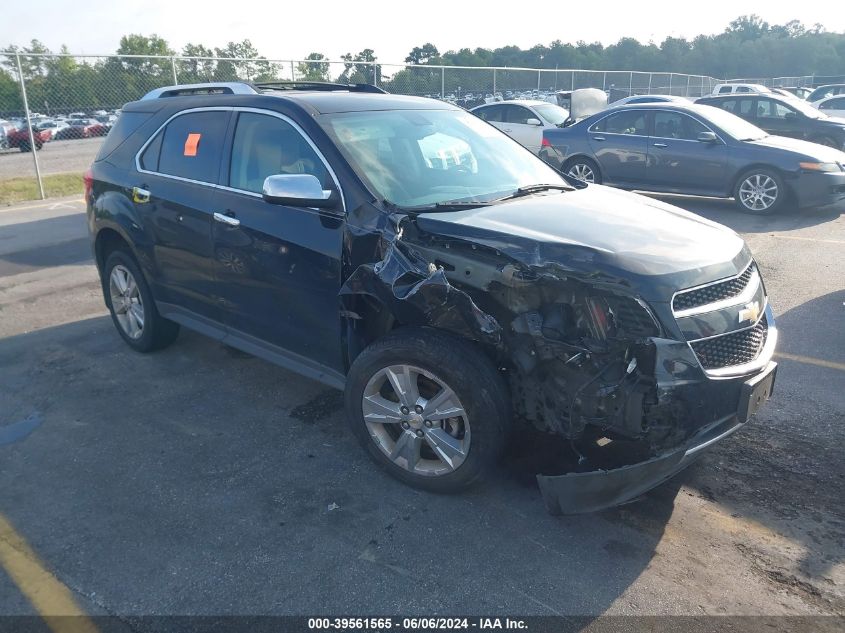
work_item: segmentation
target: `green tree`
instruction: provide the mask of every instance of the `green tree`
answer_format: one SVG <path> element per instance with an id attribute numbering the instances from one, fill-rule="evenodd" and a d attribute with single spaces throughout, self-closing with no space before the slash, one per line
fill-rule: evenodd
<path id="1" fill-rule="evenodd" d="M 301 62 L 296 66 L 297 74 L 297 79 L 308 81 L 330 81 L 330 64 L 322 53 L 313 52 L 308 54 L 305 59 L 309 62 Z"/>

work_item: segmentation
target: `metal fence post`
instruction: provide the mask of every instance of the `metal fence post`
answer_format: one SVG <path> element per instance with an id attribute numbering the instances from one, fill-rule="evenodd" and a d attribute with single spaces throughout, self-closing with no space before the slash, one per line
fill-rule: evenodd
<path id="1" fill-rule="evenodd" d="M 446 95 L 445 94 L 445 66 L 441 66 L 441 99 L 445 99 Z"/>
<path id="2" fill-rule="evenodd" d="M 690 78 L 692 77 L 689 75 L 687 75 L 687 83 L 685 96 L 689 97 Z"/>
<path id="3" fill-rule="evenodd" d="M 375 61 L 372 63 L 373 75 L 373 85 L 378 86 L 378 67 Z"/>
<path id="4" fill-rule="evenodd" d="M 296 80 L 295 75 L 294 66 L 294 62 L 292 59 L 290 63 L 291 73 L 291 80 L 294 81 Z"/>
<path id="5" fill-rule="evenodd" d="M 603 74 L 602 91 L 606 90 L 606 82 L 607 74 L 606 70 Z"/>
<path id="6" fill-rule="evenodd" d="M 538 91 L 540 90 L 541 80 L 541 70 L 538 69 L 537 73 L 538 73 L 537 85 L 537 89 Z"/>
<path id="7" fill-rule="evenodd" d="M 493 94 L 495 98 L 497 79 L 497 75 L 496 68 L 493 68 Z"/>
<path id="8" fill-rule="evenodd" d="M 672 85 L 673 73 L 670 73 L 669 81 L 668 94 L 672 95 Z"/>
<path id="9" fill-rule="evenodd" d="M 652 85 L 653 73 L 649 71 L 648 93 L 649 94 L 651 94 L 652 90 Z"/>
<path id="10" fill-rule="evenodd" d="M 631 71 L 629 77 L 629 96 L 634 94 L 633 93 L 633 71 Z"/>
<path id="11" fill-rule="evenodd" d="M 175 57 L 171 57 L 171 65 L 172 69 L 173 81 L 174 85 L 178 85 L 178 79 L 175 60 Z"/>
<path id="12" fill-rule="evenodd" d="M 32 155 L 39 189 L 40 197 L 42 200 L 46 198 L 40 171 L 37 155 L 37 147 L 34 136 L 30 112 L 20 58 L 20 53 L 15 53 L 18 74 L 20 82 L 23 103 L 28 129 L 30 145 L 30 151 Z"/>

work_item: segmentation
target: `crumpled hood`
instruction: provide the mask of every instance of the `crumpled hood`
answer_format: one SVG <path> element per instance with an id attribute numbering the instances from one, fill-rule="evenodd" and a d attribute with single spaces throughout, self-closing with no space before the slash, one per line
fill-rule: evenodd
<path id="1" fill-rule="evenodd" d="M 801 154 L 803 157 L 820 162 L 834 162 L 845 163 L 845 152 L 838 150 L 834 148 L 794 138 L 772 135 L 759 140 L 749 142 L 750 144 L 773 149 L 778 149 Z M 794 169 L 798 169 L 797 163 Z"/>
<path id="2" fill-rule="evenodd" d="M 472 242 L 495 248 L 523 264 L 540 268 L 552 266 L 594 279 L 617 280 L 645 298 L 667 302 L 677 290 L 736 274 L 742 270 L 751 257 L 743 240 L 728 228 L 652 198 L 592 184 L 588 188 L 562 193 L 542 194 L 475 209 L 422 214 L 417 217 L 417 225 L 425 232 Z"/>

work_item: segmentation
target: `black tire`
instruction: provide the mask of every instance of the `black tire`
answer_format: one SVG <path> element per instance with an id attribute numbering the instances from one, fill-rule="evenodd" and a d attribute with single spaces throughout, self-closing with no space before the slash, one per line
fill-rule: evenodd
<path id="1" fill-rule="evenodd" d="M 780 210 L 789 193 L 780 174 L 775 170 L 764 167 L 750 169 L 739 176 L 734 187 L 733 194 L 736 205 L 742 212 L 754 215 L 771 215 Z M 743 186 L 749 178 L 766 186 L 767 178 L 774 182 L 776 189 L 775 200 L 766 207 L 754 208 L 753 198 L 745 201 L 741 193 Z M 767 189 L 769 193 L 775 190 Z"/>
<path id="2" fill-rule="evenodd" d="M 602 178 L 600 169 L 596 162 L 586 157 L 579 157 L 567 160 L 564 164 L 561 170 L 563 173 L 580 180 L 577 176 L 570 172 L 578 171 L 578 166 L 588 169 L 593 175 L 593 181 L 585 180 L 591 184 L 602 184 Z"/>
<path id="3" fill-rule="evenodd" d="M 102 278 L 102 284 L 106 304 L 110 312 L 113 322 L 118 332 L 127 344 L 136 351 L 146 353 L 167 347 L 177 338 L 179 331 L 179 325 L 160 316 L 156 308 L 153 296 L 142 273 L 133 256 L 128 252 L 121 249 L 116 249 L 107 256 Z M 131 337 L 120 323 L 113 304 L 110 288 L 110 280 L 113 271 L 117 266 L 121 266 L 129 271 L 134 279 L 142 301 L 143 315 L 143 326 L 141 334 L 138 338 Z"/>
<path id="4" fill-rule="evenodd" d="M 354 434 L 371 457 L 392 476 L 411 486 L 439 493 L 456 493 L 478 483 L 492 470 L 503 450 L 511 423 L 511 409 L 507 384 L 486 355 L 471 343 L 439 330 L 428 328 L 401 328 L 370 344 L 354 361 L 348 375 L 344 396 L 347 419 Z M 471 432 L 471 438 L 463 463 L 447 473 L 434 476 L 417 474 L 393 462 L 372 437 L 364 420 L 363 399 L 368 382 L 386 367 L 401 364 L 412 365 L 435 375 L 454 391 L 465 411 Z M 398 425 L 389 425 L 398 435 L 404 431 Z M 426 451 L 431 450 L 421 441 Z"/>
<path id="5" fill-rule="evenodd" d="M 23 142 L 19 145 L 20 152 L 24 153 L 30 151 L 30 147 L 29 143 Z"/>

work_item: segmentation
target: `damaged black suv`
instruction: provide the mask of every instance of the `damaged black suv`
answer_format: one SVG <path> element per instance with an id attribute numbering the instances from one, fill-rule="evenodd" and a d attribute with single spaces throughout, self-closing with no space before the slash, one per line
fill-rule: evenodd
<path id="1" fill-rule="evenodd" d="M 705 448 L 741 427 L 768 397 L 774 384 L 775 323 L 758 269 L 744 241 L 729 229 L 650 198 L 569 180 L 495 128 L 459 108 L 435 100 L 391 95 L 364 85 L 233 83 L 168 87 L 127 105 L 85 178 L 89 227 L 106 303 L 120 336 L 134 349 L 144 353 L 172 343 L 181 325 L 343 390 L 350 427 L 374 460 L 403 482 L 434 491 L 457 491 L 477 481 L 496 461 L 514 432 L 529 425 L 587 451 L 625 447 L 614 469 L 589 460 L 572 470 L 537 476 L 547 507 L 554 512 L 588 511 L 629 500 L 681 470 Z"/>

